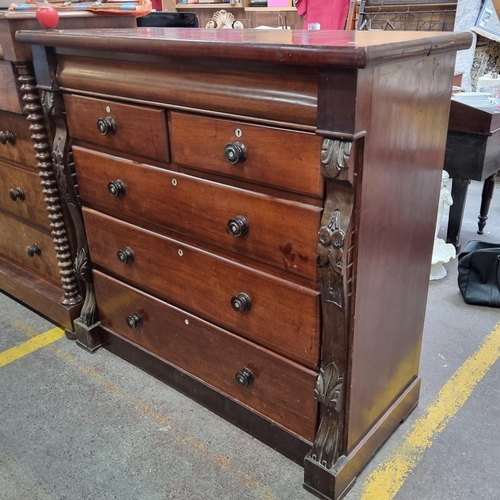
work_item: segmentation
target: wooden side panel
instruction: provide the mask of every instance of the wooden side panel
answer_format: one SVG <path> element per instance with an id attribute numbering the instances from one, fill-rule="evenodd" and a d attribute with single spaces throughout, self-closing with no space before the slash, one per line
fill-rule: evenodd
<path id="1" fill-rule="evenodd" d="M 166 170 L 148 166 L 75 146 L 73 150 L 81 197 L 88 204 L 153 223 L 254 259 L 316 281 L 316 242 L 321 208 L 284 200 Z M 237 217 L 244 217 L 248 224 L 248 233 L 234 237 L 228 230 L 228 222 Z M 108 183 L 119 180 L 123 183 L 125 194 L 118 197 L 112 197 L 108 191 Z"/>
<path id="2" fill-rule="evenodd" d="M 449 91 L 453 76 L 454 54 L 450 53 L 374 68 L 372 101 L 358 103 L 360 110 L 369 105 L 371 112 L 368 133 L 365 139 L 362 179 L 362 203 L 359 220 L 358 260 L 355 307 L 355 323 L 352 344 L 352 384 L 350 388 L 348 441 L 348 452 L 353 448 L 390 406 L 417 377 L 429 279 L 433 243 L 450 104 Z"/>
<path id="3" fill-rule="evenodd" d="M 0 209 L 27 220 L 49 230 L 50 228 L 48 215 L 39 176 L 36 173 L 8 165 L 0 161 Z"/>
<path id="4" fill-rule="evenodd" d="M 314 439 L 316 424 L 316 406 L 313 397 L 316 373 L 232 334 L 168 304 L 136 290 L 98 272 L 94 272 L 96 291 L 102 325 L 154 353 L 180 369 L 184 370 L 268 419 L 308 440 Z M 246 388 L 237 383 L 236 374 L 245 368 L 251 372 L 253 379 Z M 139 315 L 142 323 L 134 328 L 128 327 L 127 318 L 133 314 Z"/>
<path id="5" fill-rule="evenodd" d="M 179 242 L 156 234 L 88 209 L 84 209 L 84 216 L 88 237 L 90 253 L 93 262 L 125 280 L 174 304 L 187 309 L 221 326 L 229 329 L 311 367 L 317 366 L 319 351 L 319 310 L 318 292 L 292 283 Z M 250 299 L 250 307 L 237 312 L 232 306 L 232 301 L 244 293 Z M 125 265 L 117 258 L 117 251 L 130 248 L 134 255 Z"/>

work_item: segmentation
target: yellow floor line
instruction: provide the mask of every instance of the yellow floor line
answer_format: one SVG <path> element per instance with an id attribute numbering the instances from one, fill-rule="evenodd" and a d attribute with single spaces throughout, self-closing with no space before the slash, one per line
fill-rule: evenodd
<path id="1" fill-rule="evenodd" d="M 20 358 L 45 346 L 52 343 L 65 335 L 64 331 L 60 328 L 54 328 L 33 338 L 18 346 L 12 348 L 0 353 L 0 368 Z"/>
<path id="2" fill-rule="evenodd" d="M 398 446 L 387 460 L 377 466 L 364 483 L 361 500 L 391 500 L 398 492 L 407 477 L 418 464 L 426 449 L 432 446 L 434 437 L 443 430 L 451 419 L 466 402 L 474 389 L 498 359 L 500 355 L 500 321 L 491 333 L 485 338 L 481 347 L 472 355 L 463 364 L 446 383 L 439 393 L 435 401 L 427 408 L 426 413 L 416 420 L 406 434 L 402 443 Z"/>

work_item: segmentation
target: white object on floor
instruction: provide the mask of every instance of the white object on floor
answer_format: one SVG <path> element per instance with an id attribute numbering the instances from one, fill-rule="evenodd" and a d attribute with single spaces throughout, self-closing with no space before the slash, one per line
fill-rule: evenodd
<path id="1" fill-rule="evenodd" d="M 447 189 L 446 184 L 449 179 L 449 174 L 443 169 L 440 197 L 436 224 L 435 237 L 431 265 L 430 280 L 436 280 L 444 278 L 447 274 L 446 270 L 443 264 L 445 264 L 456 257 L 456 252 L 455 248 L 452 244 L 448 244 L 443 240 L 437 237 L 440 229 L 445 204 L 450 207 L 453 203 L 452 197 L 449 190 Z"/>

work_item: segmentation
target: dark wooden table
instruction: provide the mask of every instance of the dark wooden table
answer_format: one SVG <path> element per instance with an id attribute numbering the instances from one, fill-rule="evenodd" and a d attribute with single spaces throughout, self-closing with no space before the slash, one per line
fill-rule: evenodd
<path id="1" fill-rule="evenodd" d="M 452 100 L 450 112 L 444 167 L 452 179 L 452 190 L 453 204 L 450 208 L 450 212 L 447 233 L 447 242 L 458 248 L 465 203 L 469 184 L 471 180 L 484 181 L 478 224 L 478 234 L 483 234 L 494 189 L 495 176 L 500 169 L 500 113 L 492 113 L 480 110 L 457 101 Z"/>

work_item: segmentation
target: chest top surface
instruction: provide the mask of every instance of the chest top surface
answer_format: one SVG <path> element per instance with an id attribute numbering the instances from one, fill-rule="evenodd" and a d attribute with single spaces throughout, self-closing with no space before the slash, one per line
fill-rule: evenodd
<path id="1" fill-rule="evenodd" d="M 461 50 L 469 47 L 472 40 L 471 33 L 458 33 L 386 32 L 281 30 L 222 30 L 174 28 L 101 29 L 80 31 L 75 30 L 22 31 L 16 34 L 17 40 L 26 43 L 74 49 L 186 57 L 205 57 L 266 62 L 308 66 L 338 66 L 361 68 L 382 63 L 441 52 Z"/>

